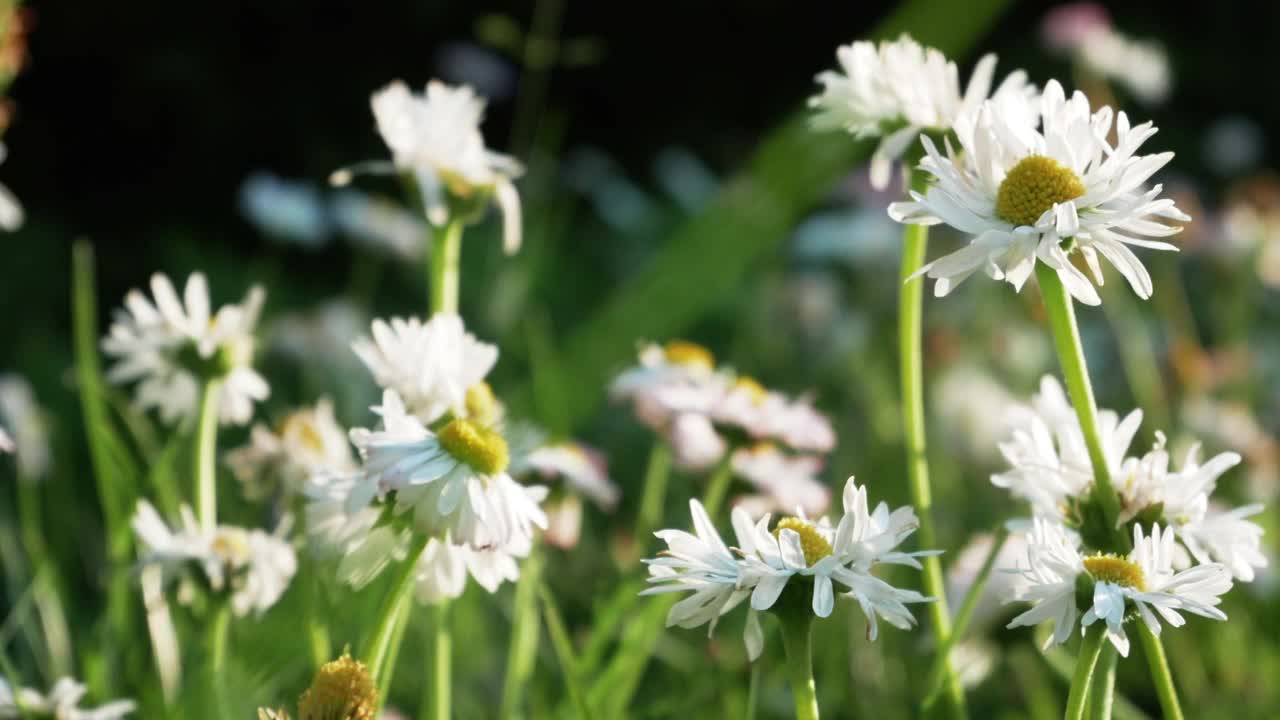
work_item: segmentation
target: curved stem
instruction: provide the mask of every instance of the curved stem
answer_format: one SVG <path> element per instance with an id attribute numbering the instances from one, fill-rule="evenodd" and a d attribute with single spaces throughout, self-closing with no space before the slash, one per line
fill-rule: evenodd
<path id="1" fill-rule="evenodd" d="M 511 719 L 521 717 L 525 689 L 536 664 L 540 628 L 537 591 L 541 581 L 543 557 L 539 547 L 535 546 L 523 564 L 516 587 L 513 602 L 512 621 L 499 717 Z M 429 699 L 424 696 L 423 708 L 427 706 Z"/>
<path id="2" fill-rule="evenodd" d="M 463 223 L 459 220 L 452 220 L 442 228 L 433 228 L 431 252 L 428 253 L 429 291 L 430 309 L 433 314 L 443 312 L 457 314 L 459 301 L 459 271 Z"/>
<path id="3" fill-rule="evenodd" d="M 231 613 L 229 604 L 222 601 L 214 611 L 214 615 L 208 627 L 208 637 L 207 642 L 210 654 L 209 665 L 209 681 L 213 702 L 219 717 L 226 717 L 228 709 L 226 702 L 225 669 Z"/>
<path id="4" fill-rule="evenodd" d="M 920 270 L 926 257 L 928 228 L 922 225 L 908 225 L 904 227 L 899 300 L 899 357 L 908 481 L 913 504 L 919 519 L 919 546 L 928 549 L 938 547 L 932 512 L 932 497 L 927 456 L 924 399 L 922 336 L 923 294 L 923 278 L 908 279 Z M 941 564 L 937 556 L 923 558 L 923 581 L 925 594 L 937 599 L 928 606 L 935 645 L 940 648 L 946 645 L 952 630 Z M 944 678 L 949 715 L 953 718 L 966 718 L 963 689 L 948 660 L 944 659 L 940 667 Z M 926 183 L 925 174 L 919 171 L 910 171 L 911 189 L 924 192 Z"/>
<path id="5" fill-rule="evenodd" d="M 402 598 L 406 598 L 411 588 L 418 561 L 426 547 L 429 539 L 425 536 L 415 534 L 413 542 L 395 577 L 392 585 L 388 590 L 379 615 L 379 619 L 363 658 L 376 684 L 384 670 L 383 665 L 387 655 L 387 651 L 395 633 Z"/>
<path id="6" fill-rule="evenodd" d="M 724 500 L 733 476 L 732 463 L 733 447 L 729 447 L 708 478 L 702 502 L 709 517 L 714 520 L 720 507 Z"/>
<path id="7" fill-rule="evenodd" d="M 1129 549 L 1127 539 L 1117 527 L 1117 519 L 1120 513 L 1119 499 L 1115 490 L 1102 446 L 1099 432 L 1096 406 L 1073 308 L 1073 301 L 1055 271 L 1042 263 L 1036 262 L 1036 273 L 1067 390 L 1079 420 L 1094 474 L 1093 499 L 1102 512 L 1104 523 L 1115 545 L 1111 550 L 1125 553 Z"/>
<path id="8" fill-rule="evenodd" d="M 1160 640 L 1145 623 L 1136 623 L 1149 667 L 1152 680 L 1155 686 L 1163 714 L 1166 720 L 1183 720 L 1183 716 L 1166 656 Z"/>
<path id="9" fill-rule="evenodd" d="M 1112 715 L 1116 671 L 1118 659 L 1118 655 L 1111 643 L 1104 643 L 1089 694 L 1089 708 L 1088 717 L 1092 720 L 1110 720 Z"/>
<path id="10" fill-rule="evenodd" d="M 655 441 L 650 453 L 644 477 L 642 499 L 636 523 L 634 540 L 636 554 L 643 557 L 650 538 L 650 534 L 661 522 L 664 508 L 672 458 L 671 450 L 664 440 L 659 437 Z"/>
<path id="11" fill-rule="evenodd" d="M 208 380 L 202 390 L 196 432 L 196 444 L 194 456 L 195 500 L 197 518 L 202 529 L 207 533 L 215 530 L 217 522 L 216 452 L 219 396 L 221 380 Z"/>
<path id="12" fill-rule="evenodd" d="M 451 712 L 451 670 L 452 648 L 448 600 L 433 608 L 431 655 L 432 680 L 431 685 L 434 695 L 428 712 L 424 717 L 430 720 L 449 720 Z"/>
<path id="13" fill-rule="evenodd" d="M 1083 630 L 1083 637 L 1070 688 L 1067 708 L 1064 716 L 1065 720 L 1083 720 L 1085 716 L 1086 702 L 1091 682 L 1105 636 L 1103 628 L 1099 625 Z"/>
<path id="14" fill-rule="evenodd" d="M 811 643 L 811 628 L 813 617 L 809 612 L 790 612 L 778 614 L 781 623 L 784 648 L 786 656 L 788 678 L 791 686 L 795 707 L 795 716 L 797 720 L 818 720 L 819 714 L 812 668 Z"/>

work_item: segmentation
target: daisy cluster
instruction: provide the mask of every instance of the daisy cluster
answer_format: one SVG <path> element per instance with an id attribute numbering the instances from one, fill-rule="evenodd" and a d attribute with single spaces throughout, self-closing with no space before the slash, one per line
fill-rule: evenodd
<path id="1" fill-rule="evenodd" d="M 671 529 L 655 533 L 668 547 L 657 558 L 646 560 L 651 586 L 643 594 L 692 592 L 671 607 L 666 625 L 692 628 L 707 625 L 712 633 L 719 618 L 750 598 L 744 641 L 752 661 L 762 653 L 764 637 L 757 613 L 775 608 L 785 593 L 801 597 L 819 619 L 828 617 L 833 610 L 837 585 L 842 596 L 856 600 L 868 620 L 868 639 L 878 636 L 878 618 L 905 630 L 916 623 L 906 604 L 933 601 L 915 591 L 897 588 L 872 574 L 877 565 L 896 564 L 921 569 L 917 558 L 939 551 L 904 552 L 896 548 L 918 528 L 918 520 L 910 506 L 891 511 L 884 502 L 869 512 L 866 490 L 849 478 L 843 490 L 843 513 L 834 527 L 826 517 L 814 521 L 802 513 L 773 522 L 768 514 L 754 521 L 743 507 L 735 507 L 731 515 L 737 546 L 727 546 L 699 501 L 689 501 L 695 532 Z"/>
<path id="2" fill-rule="evenodd" d="M 1192 445 L 1179 467 L 1173 469 L 1162 433 L 1153 447 L 1140 457 L 1129 453 L 1143 416 L 1138 409 L 1123 417 L 1108 409 L 1099 410 L 1099 427 L 1105 459 L 1122 507 L 1115 528 L 1104 527 L 1096 508 L 1092 467 L 1081 428 L 1062 388 L 1054 378 L 1046 377 L 1029 405 L 1017 407 L 1010 412 L 1011 437 L 999 447 L 1010 467 L 992 477 L 993 483 L 1029 503 L 1033 513 L 1025 566 L 1018 569 L 1017 599 L 1032 602 L 1036 606 L 1013 621 L 1014 626 L 1055 619 L 1055 641 L 1065 642 L 1080 617 L 1082 626 L 1105 620 L 1108 637 L 1123 655 L 1130 646 L 1121 625 L 1134 614 L 1158 634 L 1161 619 L 1176 627 L 1183 624 L 1182 611 L 1216 619 L 1226 619 L 1216 605 L 1235 580 L 1249 582 L 1267 561 L 1261 549 L 1262 528 L 1248 518 L 1263 511 L 1260 504 L 1227 509 L 1212 501 L 1219 477 L 1242 460 L 1236 453 L 1224 452 L 1201 464 L 1198 445 Z M 1123 554 L 1111 539 L 1118 532 L 1133 539 L 1132 550 Z"/>
<path id="3" fill-rule="evenodd" d="M 753 378 L 716 365 L 713 353 L 698 344 L 674 339 L 664 345 L 648 344 L 640 350 L 638 364 L 619 373 L 611 387 L 613 398 L 630 403 L 637 418 L 656 432 L 671 446 L 677 466 L 689 471 L 703 471 L 727 459 L 734 473 L 754 487 L 755 493 L 739 499 L 759 515 L 773 510 L 791 512 L 798 506 L 815 515 L 825 512 L 830 502 L 830 492 L 817 478 L 825 457 L 835 446 L 836 436 L 828 418 L 815 409 L 809 396 L 793 397 L 767 388 Z"/>
<path id="4" fill-rule="evenodd" d="M 46 694 L 32 688 L 13 689 L 4 678 L 0 678 L 0 720 L 17 720 L 21 718 L 53 718 L 57 720 L 117 720 L 127 717 L 136 710 L 136 703 L 130 700 L 116 700 L 94 708 L 84 708 L 79 705 L 89 691 L 85 685 L 66 676 L 57 680 Z"/>

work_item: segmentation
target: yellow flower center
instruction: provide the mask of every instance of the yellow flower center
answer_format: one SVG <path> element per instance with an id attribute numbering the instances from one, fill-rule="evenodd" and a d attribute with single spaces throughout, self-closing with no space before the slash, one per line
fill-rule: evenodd
<path id="1" fill-rule="evenodd" d="M 465 409 L 467 418 L 487 425 L 491 425 L 499 420 L 503 412 L 502 402 L 497 398 L 490 385 L 484 381 L 480 381 L 467 389 L 465 397 Z"/>
<path id="2" fill-rule="evenodd" d="M 1070 169 L 1051 158 L 1039 155 L 1031 155 L 1021 160 L 1008 171 L 997 192 L 996 213 L 999 217 L 1017 226 L 1034 225 L 1044 212 L 1056 205 L 1085 195 L 1085 187 L 1077 175 Z"/>
<path id="3" fill-rule="evenodd" d="M 246 535 L 243 531 L 236 528 L 219 528 L 215 534 L 211 547 L 212 552 L 228 564 L 234 566 L 240 566 L 249 561 L 251 553 Z"/>
<path id="4" fill-rule="evenodd" d="M 1095 555 L 1084 558 L 1083 563 L 1085 568 L 1096 581 L 1102 581 L 1125 587 L 1131 587 L 1140 591 L 1145 590 L 1145 577 L 1140 567 L 1126 559 L 1108 555 Z"/>
<path id="5" fill-rule="evenodd" d="M 342 657 L 321 666 L 311 686 L 299 699 L 299 720 L 373 720 L 377 709 L 378 692 L 375 684 L 365 664 L 351 658 L 349 654 L 344 653 Z"/>
<path id="6" fill-rule="evenodd" d="M 451 421 L 440 431 L 438 436 L 442 447 L 455 458 L 465 463 L 481 475 L 492 475 L 505 471 L 509 462 L 508 446 L 504 438 L 497 432 L 475 421 L 459 418 Z"/>
<path id="7" fill-rule="evenodd" d="M 804 557 L 807 565 L 811 566 L 823 558 L 831 555 L 833 550 L 830 544 L 814 525 L 796 517 L 783 517 L 772 531 L 775 537 L 779 537 L 782 530 L 787 529 L 794 531 L 799 535 Z"/>
<path id="8" fill-rule="evenodd" d="M 664 354 L 667 361 L 672 364 L 693 367 L 702 367 L 709 370 L 714 368 L 715 362 L 713 354 L 706 348 L 698 344 L 682 340 L 670 340 L 664 347 Z"/>
<path id="9" fill-rule="evenodd" d="M 739 376 L 734 383 L 734 389 L 748 394 L 753 404 L 758 405 L 762 404 L 767 397 L 768 393 L 767 389 L 755 379 L 749 376 Z"/>
<path id="10" fill-rule="evenodd" d="M 310 417 L 309 412 L 301 411 L 291 415 L 285 420 L 281 430 L 281 435 L 285 437 L 294 437 L 307 448 L 318 453 L 324 451 L 324 441 L 323 437 Z"/>

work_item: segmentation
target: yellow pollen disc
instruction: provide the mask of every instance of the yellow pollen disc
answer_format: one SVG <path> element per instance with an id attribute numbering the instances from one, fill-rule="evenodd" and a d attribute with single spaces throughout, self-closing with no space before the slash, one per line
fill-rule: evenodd
<path id="1" fill-rule="evenodd" d="M 781 529 L 789 529 L 799 534 L 806 565 L 811 566 L 823 558 L 831 555 L 833 550 L 830 544 L 813 525 L 797 517 L 783 517 L 772 531 L 775 537 L 779 537 Z"/>
<path id="2" fill-rule="evenodd" d="M 442 447 L 455 458 L 465 463 L 481 475 L 493 475 L 506 470 L 509 462 L 508 445 L 501 435 L 488 427 L 467 419 L 454 419 L 440 431 L 438 437 Z"/>
<path id="3" fill-rule="evenodd" d="M 1021 160 L 1008 171 L 997 192 L 996 213 L 999 217 L 1017 226 L 1034 225 L 1044 212 L 1051 209 L 1054 205 L 1078 198 L 1085 194 L 1085 187 L 1075 173 L 1052 158 L 1038 155 L 1031 155 Z"/>
<path id="4" fill-rule="evenodd" d="M 1083 563 L 1085 568 L 1095 580 L 1109 582 L 1119 586 L 1135 588 L 1140 591 L 1145 590 L 1145 578 L 1141 568 L 1127 559 L 1106 555 L 1096 555 L 1084 558 Z"/>
<path id="5" fill-rule="evenodd" d="M 285 420 L 281 430 L 281 435 L 287 437 L 296 437 L 305 446 L 313 451 L 320 452 L 325 448 L 323 438 L 305 411 L 292 414 Z"/>
<path id="6" fill-rule="evenodd" d="M 377 709 L 378 692 L 375 684 L 365 664 L 351 658 L 349 654 L 344 653 L 342 657 L 321 666 L 311 686 L 299 699 L 299 720 L 373 720 Z"/>
<path id="7" fill-rule="evenodd" d="M 715 362 L 713 354 L 704 347 L 698 344 L 682 340 L 670 340 L 664 347 L 664 354 L 667 361 L 672 364 L 695 367 L 703 367 L 709 370 L 714 368 Z"/>
<path id="8" fill-rule="evenodd" d="M 497 398 L 490 385 L 486 381 L 481 381 L 468 388 L 465 397 L 465 409 L 467 418 L 485 424 L 493 424 L 502 416 L 503 407 L 501 401 Z"/>
<path id="9" fill-rule="evenodd" d="M 755 379 L 749 376 L 739 376 L 734 383 L 734 389 L 748 394 L 753 404 L 758 405 L 762 404 L 767 397 L 768 393 L 767 389 Z"/>
<path id="10" fill-rule="evenodd" d="M 235 529 L 221 529 L 215 534 L 211 548 L 213 553 L 228 563 L 234 565 L 241 565 L 249 559 L 251 552 L 246 538 L 243 532 Z"/>
<path id="11" fill-rule="evenodd" d="M 749 452 L 756 455 L 766 454 L 774 451 L 777 447 L 771 441 L 758 441 L 749 447 Z"/>

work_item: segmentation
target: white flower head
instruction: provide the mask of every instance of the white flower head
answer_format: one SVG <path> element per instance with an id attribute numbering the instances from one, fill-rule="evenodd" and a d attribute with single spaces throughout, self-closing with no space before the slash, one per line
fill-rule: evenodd
<path id="1" fill-rule="evenodd" d="M 762 441 L 776 441 L 799 451 L 825 453 L 834 449 L 836 436 L 829 419 L 815 408 L 809 396 L 794 398 L 765 387 L 749 376 L 739 375 L 730 382 L 721 383 L 711 401 L 709 415 L 716 423 L 741 429 L 754 439 Z"/>
<path id="2" fill-rule="evenodd" d="M 545 478 L 562 477 L 571 491 L 585 496 L 606 510 L 612 510 L 620 499 L 621 491 L 608 475 L 606 459 L 601 452 L 576 442 L 560 442 L 536 448 L 526 458 L 527 466 Z"/>
<path id="3" fill-rule="evenodd" d="M 309 478 L 321 473 L 348 473 L 354 471 L 355 465 L 346 431 L 337 423 L 331 400 L 322 397 L 314 406 L 297 409 L 285 416 L 274 430 L 263 424 L 256 424 L 251 431 L 249 444 L 226 453 L 226 462 L 243 486 L 246 497 L 252 500 L 262 500 L 271 496 L 278 486 L 289 495 L 297 495 Z"/>
<path id="4" fill-rule="evenodd" d="M 668 425 L 674 415 L 689 412 L 706 413 L 709 407 L 720 394 L 724 378 L 715 371 L 715 357 L 708 349 L 698 344 L 683 340 L 672 340 L 662 345 L 651 343 L 644 345 L 640 350 L 637 364 L 622 371 L 611 384 L 610 393 L 612 398 L 631 402 L 637 418 L 650 427 L 661 429 Z"/>
<path id="5" fill-rule="evenodd" d="M 50 470 L 51 458 L 48 430 L 43 408 L 37 403 L 31 385 L 22 377 L 15 375 L 0 376 L 0 452 L 9 452 L 15 454 L 21 476 L 33 481 L 44 478 Z"/>
<path id="6" fill-rule="evenodd" d="M 794 512 L 798 507 L 808 515 L 820 516 L 826 512 L 831 502 L 831 491 L 817 477 L 823 466 L 822 458 L 811 455 L 788 455 L 771 443 L 757 443 L 756 445 L 735 450 L 731 459 L 732 468 L 735 474 L 744 479 L 763 495 L 771 512 Z"/>
<path id="7" fill-rule="evenodd" d="M 1123 275 L 1140 298 L 1149 298 L 1153 290 L 1150 275 L 1129 246 L 1176 251 L 1175 246 L 1155 238 L 1171 236 L 1182 229 L 1161 220 L 1190 221 L 1168 198 L 1161 198 L 1162 186 L 1146 187 L 1147 181 L 1174 157 L 1172 153 L 1138 155 L 1141 145 L 1157 131 L 1150 122 L 1131 127 L 1127 114 L 1104 107 L 1092 112 L 1088 99 L 1078 90 L 1069 100 L 1057 81 L 1050 81 L 1040 101 L 1040 124 L 1024 113 L 1009 112 L 994 102 L 985 103 L 970 134 L 958 134 L 963 153 L 957 153 L 947 141 L 945 156 L 927 136 L 921 136 L 927 154 L 919 166 L 937 180 L 925 193 L 912 191 L 912 200 L 891 204 L 889 214 L 899 222 L 930 225 L 944 223 L 972 237 L 968 246 L 925 265 L 920 272 L 936 280 L 933 291 L 941 298 L 979 269 L 1020 289 L 1039 261 L 1055 271 L 1071 294 L 1082 303 L 1097 305 L 1101 301 L 1089 277 L 1074 265 L 1068 252 L 1078 250 L 1095 283 L 1103 284 L 1099 254 Z M 1115 145 L 1107 138 L 1114 131 Z"/>
<path id="8" fill-rule="evenodd" d="M 452 543 L 446 538 L 432 538 L 419 560 L 415 580 L 415 595 L 421 603 L 434 605 L 460 596 L 465 589 L 467 577 L 471 578 L 489 593 L 494 593 L 505 582 L 515 582 L 519 577 L 519 560 L 527 557 L 532 547 L 532 537 L 517 535 L 504 546 L 477 550 L 465 544 Z"/>
<path id="9" fill-rule="evenodd" d="M 166 423 L 174 424 L 196 416 L 202 384 L 213 379 L 219 382 L 219 420 L 224 424 L 246 425 L 252 416 L 254 402 L 265 400 L 269 393 L 268 383 L 250 365 L 255 344 L 253 335 L 265 296 L 263 290 L 255 285 L 240 304 L 225 305 L 212 314 L 207 282 L 201 273 L 194 273 L 188 278 L 181 299 L 167 276 L 156 274 L 151 277 L 152 300 L 137 290 L 131 290 L 102 344 L 103 351 L 118 359 L 106 375 L 109 381 L 120 383 L 136 382 L 135 401 L 142 409 L 155 408 Z"/>
<path id="10" fill-rule="evenodd" d="M 368 163 L 335 172 L 331 177 L 332 184 L 343 185 L 350 181 L 354 172 L 410 172 L 416 177 L 429 223 L 443 227 L 458 212 L 471 216 L 492 197 L 504 217 L 504 248 L 509 255 L 518 250 L 521 240 L 521 212 L 519 196 L 512 182 L 523 173 L 523 168 L 515 159 L 487 148 L 480 129 L 485 103 L 469 86 L 452 86 L 432 79 L 423 94 L 413 94 L 402 81 L 395 81 L 372 95 L 371 104 L 379 132 L 392 154 L 392 163 Z"/>
<path id="11" fill-rule="evenodd" d="M 79 706 L 88 691 L 86 685 L 68 677 L 62 677 L 57 680 L 46 694 L 30 688 L 20 688 L 15 691 L 4 679 L 0 677 L 0 719 L 11 720 L 33 716 L 42 718 L 47 717 L 56 720 L 117 720 L 127 717 L 136 711 L 136 703 L 131 700 L 116 700 L 95 708 L 83 708 Z"/>
<path id="12" fill-rule="evenodd" d="M 25 214 L 21 205 L 14 194 L 4 185 L 0 185 L 0 229 L 10 232 L 18 230 L 24 222 Z M 7 147 L 0 142 L 0 164 L 7 158 Z"/>
<path id="13" fill-rule="evenodd" d="M 434 422 L 450 412 L 463 418 L 473 414 L 467 405 L 486 399 L 480 396 L 490 391 L 480 385 L 497 362 L 498 350 L 496 346 L 480 341 L 466 329 L 461 318 L 453 313 L 436 313 L 425 323 L 415 318 L 393 318 L 389 321 L 375 320 L 372 325 L 372 337 L 361 337 L 352 343 L 352 349 L 368 368 L 377 383 L 386 389 L 395 391 L 410 411 L 424 423 Z"/>
<path id="14" fill-rule="evenodd" d="M 851 43 L 836 50 L 841 71 L 825 71 L 816 78 L 824 90 L 808 102 L 817 112 L 812 123 L 817 128 L 846 130 L 858 138 L 881 138 L 871 160 L 871 178 L 873 186 L 880 190 L 888 186 L 892 163 L 904 154 L 924 132 L 964 132 L 990 93 L 996 62 L 995 55 L 984 56 L 975 67 L 968 85 L 962 94 L 957 66 L 936 49 L 922 46 L 905 34 L 895 41 Z M 991 98 L 1001 104 L 1029 104 L 1035 96 L 1035 88 L 1027 83 L 1025 72 L 1015 71 L 1004 80 Z"/>

